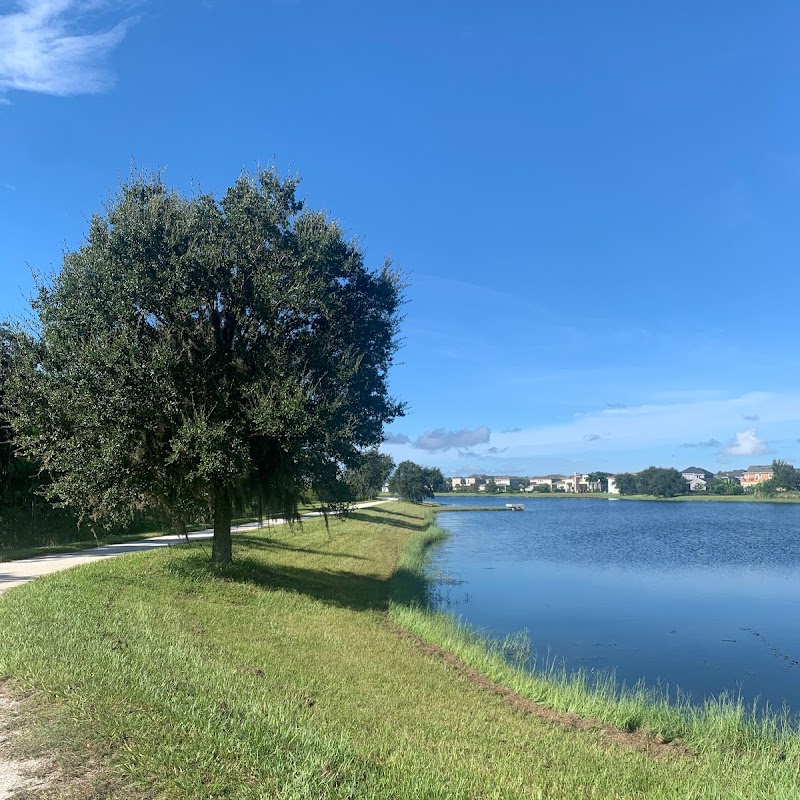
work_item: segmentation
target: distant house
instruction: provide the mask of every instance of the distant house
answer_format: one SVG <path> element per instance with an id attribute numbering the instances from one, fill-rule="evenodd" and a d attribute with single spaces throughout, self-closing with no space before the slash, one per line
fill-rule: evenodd
<path id="1" fill-rule="evenodd" d="M 688 484 L 690 491 L 706 491 L 710 482 L 715 478 L 714 474 L 702 468 L 692 467 L 687 467 L 681 474 Z"/>
<path id="2" fill-rule="evenodd" d="M 740 484 L 745 471 L 746 470 L 732 470 L 728 471 L 716 472 L 715 479 L 719 481 L 723 481 L 729 483 L 735 483 Z"/>
<path id="3" fill-rule="evenodd" d="M 755 465 L 748 468 L 741 477 L 741 485 L 746 489 L 752 489 L 758 484 L 764 481 L 769 480 L 773 477 L 773 473 L 771 465 L 767 466 L 763 466 Z"/>
<path id="4" fill-rule="evenodd" d="M 528 478 L 529 483 L 527 491 L 532 492 L 536 491 L 536 487 L 541 486 L 546 486 L 553 490 L 558 480 L 564 479 L 564 476 L 558 475 L 548 475 L 546 476 L 536 476 Z"/>
<path id="5" fill-rule="evenodd" d="M 584 493 L 589 491 L 590 487 L 588 474 L 574 473 L 570 476 L 566 476 L 556 482 L 556 487 L 559 491 L 563 491 L 569 493 Z"/>
<path id="6" fill-rule="evenodd" d="M 449 478 L 450 483 L 453 491 L 474 491 L 482 486 L 486 481 L 486 476 L 482 475 L 471 475 L 466 477 L 458 476 Z"/>
<path id="7" fill-rule="evenodd" d="M 608 488 L 607 490 L 609 494 L 620 494 L 620 491 L 616 483 L 615 476 L 613 475 L 608 477 Z"/>

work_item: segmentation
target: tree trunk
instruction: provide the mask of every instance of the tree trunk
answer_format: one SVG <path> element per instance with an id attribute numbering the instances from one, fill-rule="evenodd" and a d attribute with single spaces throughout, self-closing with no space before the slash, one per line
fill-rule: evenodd
<path id="1" fill-rule="evenodd" d="M 225 566 L 232 561 L 232 539 L 231 535 L 232 505 L 230 497 L 224 489 L 216 488 L 214 492 L 214 532 L 212 544 L 212 563 L 217 566 Z"/>
<path id="2" fill-rule="evenodd" d="M 176 519 L 174 526 L 174 531 L 176 535 L 182 538 L 187 538 L 187 530 L 185 521 L 182 519 Z"/>

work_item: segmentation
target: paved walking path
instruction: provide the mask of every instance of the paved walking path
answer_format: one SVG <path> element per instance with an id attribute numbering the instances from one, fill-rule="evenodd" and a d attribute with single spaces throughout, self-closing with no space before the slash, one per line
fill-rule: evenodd
<path id="1" fill-rule="evenodd" d="M 131 553 L 179 545 L 186 542 L 186 537 L 172 534 L 125 543 L 104 545 L 94 548 L 76 552 L 48 555 L 7 562 L 0 562 L 0 594 L 16 586 L 21 585 L 41 576 L 99 560 Z M 262 524 L 250 523 L 233 527 L 232 532 L 252 530 L 286 523 L 284 519 L 269 519 Z M 209 539 L 213 536 L 213 528 L 188 534 L 189 541 Z M 387 498 L 380 500 L 356 504 L 354 508 L 365 508 L 388 502 Z M 301 516 L 309 518 L 322 516 L 322 512 L 312 512 Z"/>

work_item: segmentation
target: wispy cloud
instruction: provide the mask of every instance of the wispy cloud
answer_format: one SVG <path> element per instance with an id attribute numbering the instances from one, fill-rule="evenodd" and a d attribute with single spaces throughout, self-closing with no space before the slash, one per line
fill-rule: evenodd
<path id="1" fill-rule="evenodd" d="M 35 92 L 63 96 L 102 92 L 115 81 L 107 65 L 108 55 L 122 40 L 132 20 L 124 19 L 108 30 L 90 30 L 91 14 L 111 4 L 108 0 L 19 0 L 16 11 L 0 15 L 0 100 L 11 90 Z"/>
<path id="2" fill-rule="evenodd" d="M 411 439 L 405 434 L 388 434 L 384 436 L 383 442 L 390 444 L 411 444 Z"/>
<path id="3" fill-rule="evenodd" d="M 756 414 L 749 414 L 743 416 L 743 419 L 747 421 L 756 421 L 760 420 L 760 416 Z"/>
<path id="4" fill-rule="evenodd" d="M 602 438 L 599 434 L 593 433 L 589 433 L 584 436 L 584 440 L 589 442 L 596 441 L 600 440 Z"/>
<path id="5" fill-rule="evenodd" d="M 736 433 L 734 442 L 723 450 L 723 453 L 729 455 L 748 456 L 763 455 L 771 452 L 767 442 L 758 438 L 756 429 L 751 429 Z"/>
<path id="6" fill-rule="evenodd" d="M 441 428 L 422 434 L 414 443 L 414 448 L 431 451 L 443 451 L 454 448 L 468 448 L 480 444 L 488 443 L 491 433 L 490 429 L 484 425 L 473 430 L 465 429 L 457 431 L 447 431 Z"/>
<path id="7" fill-rule="evenodd" d="M 680 445 L 681 448 L 717 448 L 721 446 L 721 442 L 713 438 L 711 438 L 706 441 L 694 443 L 687 442 Z"/>
<path id="8" fill-rule="evenodd" d="M 606 408 L 611 409 L 624 409 L 628 406 L 624 403 L 615 402 L 611 402 L 606 404 Z"/>
<path id="9" fill-rule="evenodd" d="M 16 191 L 17 187 L 11 184 L 7 183 L 3 183 L 2 185 L 5 190 L 12 191 Z"/>

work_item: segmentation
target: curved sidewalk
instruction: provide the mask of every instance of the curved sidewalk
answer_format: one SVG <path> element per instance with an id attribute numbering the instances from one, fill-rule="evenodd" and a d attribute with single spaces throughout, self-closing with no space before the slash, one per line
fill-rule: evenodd
<path id="1" fill-rule="evenodd" d="M 186 542 L 186 537 L 171 534 L 125 543 L 104 545 L 94 548 L 76 552 L 47 555 L 14 561 L 0 562 L 0 594 L 10 589 L 28 582 L 38 577 L 80 565 L 133 552 L 138 552 L 179 545 Z M 250 523 L 233 527 L 231 533 L 285 524 L 285 519 L 270 519 L 261 523 Z M 213 537 L 213 528 L 188 534 L 189 541 L 207 539 Z M 365 508 L 390 501 L 387 499 L 355 504 L 353 508 Z M 321 511 L 301 515 L 301 519 L 323 516 Z"/>

